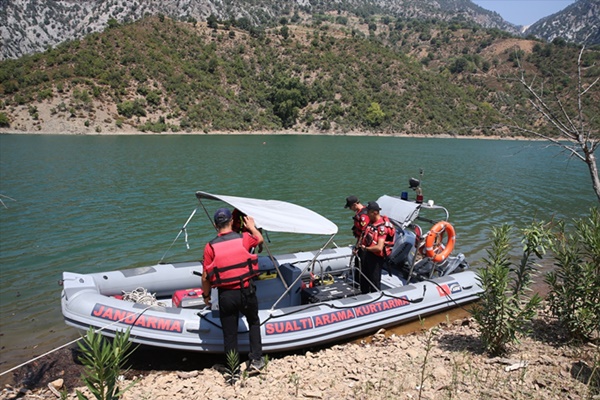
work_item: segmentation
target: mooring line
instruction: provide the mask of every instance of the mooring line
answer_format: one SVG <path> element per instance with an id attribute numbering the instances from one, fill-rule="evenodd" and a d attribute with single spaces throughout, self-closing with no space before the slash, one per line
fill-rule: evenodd
<path id="1" fill-rule="evenodd" d="M 84 338 L 84 335 L 79 338 L 62 345 L 47 352 L 41 355 L 29 360 L 6 371 L 0 373 L 0 377 L 6 374 L 24 366 L 30 363 L 40 359 L 61 349 L 71 345 L 75 343 Z M 127 318 L 132 317 L 129 315 L 117 321 L 115 321 L 96 330 L 95 329 L 95 333 L 98 333 L 102 331 L 111 326 L 121 322 Z M 141 311 L 131 325 L 134 327 L 135 323 L 144 312 L 156 305 L 150 305 Z"/>
<path id="2" fill-rule="evenodd" d="M 63 348 L 72 344 L 75 343 L 83 338 L 84 337 L 80 337 L 80 338 L 74 340 L 58 347 L 47 352 L 39 356 L 29 360 L 6 371 L 0 373 L 0 377 L 6 374 L 24 366 L 48 355 Z"/>

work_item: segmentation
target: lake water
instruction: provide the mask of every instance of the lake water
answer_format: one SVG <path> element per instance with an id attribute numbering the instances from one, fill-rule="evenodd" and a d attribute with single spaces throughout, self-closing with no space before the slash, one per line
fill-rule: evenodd
<path id="1" fill-rule="evenodd" d="M 356 194 L 365 203 L 384 194 L 398 195 L 407 190 L 409 177 L 419 178 L 419 169 L 423 169 L 422 183 L 425 200 L 432 199 L 450 210 L 450 219 L 457 231 L 457 248 L 476 267 L 485 254 L 491 227 L 506 223 L 521 227 L 534 219 L 579 218 L 589 215 L 589 208 L 598 204 L 584 163 L 567 159 L 558 149 L 543 142 L 454 139 L 283 135 L 244 135 L 84 136 L 0 135 L 0 195 L 7 208 L 0 206 L 0 267 L 2 284 L 0 288 L 0 373 L 26 360 L 78 337 L 78 332 L 62 323 L 59 280 L 63 271 L 92 272 L 145 265 L 159 261 L 198 202 L 194 195 L 195 191 L 292 201 L 326 216 L 341 228 L 335 241 L 339 246 L 351 243 L 351 212 L 343 208 L 345 196 Z M 190 250 L 181 239 L 171 248 L 166 261 L 200 259 L 204 245 L 215 234 L 201 211 L 188 227 Z M 324 243 L 324 239 L 271 234 L 273 252 L 313 249 Z M 518 236 L 514 246 L 518 253 Z"/>

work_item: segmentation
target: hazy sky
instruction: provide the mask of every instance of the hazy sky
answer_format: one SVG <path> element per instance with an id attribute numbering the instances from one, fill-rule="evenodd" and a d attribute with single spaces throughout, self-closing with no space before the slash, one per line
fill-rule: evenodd
<path id="1" fill-rule="evenodd" d="M 517 25 L 530 25 L 542 18 L 562 10 L 576 1 L 574 0 L 472 0 L 472 2 L 487 10 L 494 11 L 501 15 L 507 21 Z"/>

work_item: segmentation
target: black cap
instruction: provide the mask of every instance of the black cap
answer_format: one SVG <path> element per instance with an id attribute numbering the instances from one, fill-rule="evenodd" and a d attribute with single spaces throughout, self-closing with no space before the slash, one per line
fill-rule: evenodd
<path id="1" fill-rule="evenodd" d="M 348 208 L 354 204 L 358 203 L 359 201 L 359 199 L 355 196 L 351 195 L 353 196 L 348 196 L 346 199 L 346 203 L 344 207 L 344 208 Z"/>
<path id="2" fill-rule="evenodd" d="M 220 208 L 215 212 L 214 216 L 214 220 L 216 224 L 222 224 L 232 219 L 232 215 L 229 209 L 227 208 Z"/>
<path id="3" fill-rule="evenodd" d="M 373 201 L 369 201 L 371 202 L 368 202 L 367 209 L 368 211 L 377 210 L 375 211 L 380 211 L 381 209 L 377 202 Z"/>

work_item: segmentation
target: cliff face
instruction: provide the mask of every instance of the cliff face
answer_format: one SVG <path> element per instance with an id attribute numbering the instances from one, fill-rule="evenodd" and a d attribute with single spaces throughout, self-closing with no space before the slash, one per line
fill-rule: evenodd
<path id="1" fill-rule="evenodd" d="M 590 44 L 600 44 L 600 1 L 594 0 L 580 0 L 562 11 L 547 17 L 530 26 L 525 32 L 525 34 L 535 36 L 550 41 L 559 38 L 572 42 Z"/>
<path id="2" fill-rule="evenodd" d="M 327 13 L 340 13 L 368 18 L 374 15 L 387 15 L 406 18 L 472 21 L 485 27 L 502 29 L 511 33 L 518 33 L 518 28 L 502 19 L 498 14 L 484 9 L 467 0 L 421 0 L 417 2 L 410 0 L 347 0 L 343 2 L 335 0 L 316 1 L 306 0 L 101 0 L 78 1 L 74 0 L 45 1 L 39 0 L 0 0 L 0 34 L 2 41 L 0 48 L 0 59 L 17 58 L 23 55 L 40 52 L 65 41 L 81 38 L 91 33 L 104 30 L 111 18 L 120 23 L 137 20 L 146 15 L 163 14 L 177 20 L 194 21 L 206 21 L 211 14 L 221 20 L 246 18 L 253 26 L 275 24 L 282 17 L 289 17 L 298 12 L 310 14 Z"/>

